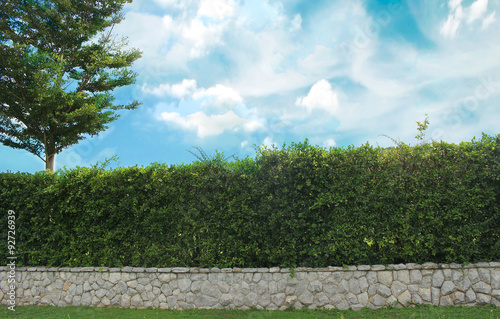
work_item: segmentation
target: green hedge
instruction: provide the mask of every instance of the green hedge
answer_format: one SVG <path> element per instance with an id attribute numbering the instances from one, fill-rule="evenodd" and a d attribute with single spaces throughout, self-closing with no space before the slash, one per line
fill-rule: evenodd
<path id="1" fill-rule="evenodd" d="M 438 262 L 457 263 L 500 260 L 500 135 L 495 137 L 484 135 L 481 140 L 458 144 L 436 142 L 413 147 L 403 144 L 387 149 L 369 146 L 323 149 L 304 142 L 277 149 L 259 149 L 255 158 L 237 159 L 228 163 L 220 155 L 187 165 L 168 166 L 163 164 L 108 170 L 96 167 L 37 174 L 0 173 L 0 218 L 2 238 L 7 238 L 7 211 L 16 211 L 16 252 L 18 266 L 126 266 L 159 267 L 181 266 L 200 267 L 294 267 L 298 266 L 321 267 L 333 265 Z M 7 261 L 7 240 L 3 240 L 0 246 Z"/>

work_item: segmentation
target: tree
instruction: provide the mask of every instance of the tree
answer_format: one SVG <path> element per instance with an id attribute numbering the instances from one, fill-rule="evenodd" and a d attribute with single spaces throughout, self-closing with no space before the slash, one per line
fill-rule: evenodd
<path id="1" fill-rule="evenodd" d="M 123 5 L 133 0 L 7 0 L 0 14 L 0 140 L 4 145 L 29 151 L 45 161 L 46 169 L 54 170 L 55 156 L 64 149 L 77 143 L 88 135 L 93 136 L 108 128 L 107 124 L 119 118 L 117 111 L 124 109 L 136 109 L 140 104 L 137 100 L 127 104 L 114 104 L 113 89 L 133 84 L 137 75 L 128 68 L 142 55 L 136 48 L 126 49 L 126 39 L 118 39 L 112 35 L 113 27 L 123 19 Z"/>

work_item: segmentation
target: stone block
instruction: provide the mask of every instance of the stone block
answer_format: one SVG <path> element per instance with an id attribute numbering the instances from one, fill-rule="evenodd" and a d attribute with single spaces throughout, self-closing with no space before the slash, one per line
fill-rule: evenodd
<path id="1" fill-rule="evenodd" d="M 289 307 L 295 304 L 297 300 L 297 296 L 295 296 L 291 295 L 293 296 L 288 295 L 290 296 L 286 296 L 284 304 L 285 307 Z"/>
<path id="2" fill-rule="evenodd" d="M 349 292 L 350 292 L 357 295 L 357 294 L 361 293 L 361 291 L 359 283 L 357 279 L 353 278 L 351 278 L 348 283 L 349 287 Z"/>
<path id="3" fill-rule="evenodd" d="M 452 281 L 445 281 L 442 286 L 441 288 L 441 292 L 442 296 L 446 296 L 451 294 L 455 292 L 458 289 Z"/>
<path id="4" fill-rule="evenodd" d="M 465 293 L 464 293 L 460 291 L 456 291 L 454 295 L 454 305 L 461 304 L 465 303 Z"/>
<path id="5" fill-rule="evenodd" d="M 346 301 L 350 304 L 348 305 L 353 305 L 358 303 L 358 301 L 356 295 L 350 292 L 348 294 L 347 293 L 345 297 Z"/>
<path id="6" fill-rule="evenodd" d="M 279 307 L 272 303 L 270 304 L 266 307 L 266 310 L 270 311 L 274 311 L 279 310 Z"/>
<path id="7" fill-rule="evenodd" d="M 345 310 L 349 309 L 349 305 L 347 301 L 345 300 L 341 301 L 337 306 L 337 308 L 340 310 Z"/>
<path id="8" fill-rule="evenodd" d="M 406 285 L 409 285 L 410 283 L 410 271 L 408 270 L 400 270 L 394 273 L 396 273 L 397 274 L 397 280 L 402 283 Z M 394 278 L 395 279 L 396 281 L 396 278 Z"/>
<path id="9" fill-rule="evenodd" d="M 315 296 L 315 304 L 320 307 L 322 307 L 329 303 L 330 301 L 326 294 L 321 292 Z"/>
<path id="10" fill-rule="evenodd" d="M 360 304 L 366 307 L 369 303 L 369 297 L 367 292 L 360 293 L 362 294 L 357 295 L 358 304 Z"/>
<path id="11" fill-rule="evenodd" d="M 399 303 L 403 305 L 403 306 L 407 306 L 411 301 L 412 298 L 410 292 L 406 290 L 397 297 Z"/>
<path id="12" fill-rule="evenodd" d="M 381 271 L 386 269 L 387 268 L 383 265 L 375 265 L 371 266 L 372 270 L 377 271 Z"/>
<path id="13" fill-rule="evenodd" d="M 419 288 L 418 291 L 419 296 L 421 297 L 424 302 L 429 303 L 432 301 L 432 297 L 431 290 L 430 288 Z"/>
<path id="14" fill-rule="evenodd" d="M 418 284 L 422 283 L 422 277 L 423 279 L 422 272 L 419 270 L 411 270 L 410 273 L 410 283 L 413 284 Z"/>
<path id="15" fill-rule="evenodd" d="M 478 269 L 478 272 L 480 280 L 486 282 L 490 283 L 491 281 L 491 277 L 490 270 L 488 269 L 487 269 L 482 268 Z"/>
<path id="16" fill-rule="evenodd" d="M 103 298 L 108 292 L 108 291 L 104 289 L 100 289 L 96 291 L 95 294 L 99 299 Z"/>
<path id="17" fill-rule="evenodd" d="M 345 280 L 343 280 L 338 284 L 337 289 L 337 293 L 342 294 L 347 294 L 349 291 L 348 282 Z"/>
<path id="18" fill-rule="evenodd" d="M 386 298 L 385 298 L 380 295 L 376 295 L 370 298 L 370 302 L 376 307 L 382 307 L 386 305 Z"/>
<path id="19" fill-rule="evenodd" d="M 377 273 L 373 271 L 368 273 L 367 274 L 366 278 L 368 282 L 368 284 L 373 285 L 378 283 L 377 274 Z"/>
<path id="20" fill-rule="evenodd" d="M 479 273 L 478 270 L 473 268 L 474 269 L 469 269 L 467 275 L 469 279 L 472 284 L 475 284 L 480 281 Z"/>
<path id="21" fill-rule="evenodd" d="M 312 293 L 308 291 L 305 291 L 305 292 L 301 294 L 298 298 L 298 299 L 302 304 L 307 305 L 311 305 L 314 301 L 314 297 Z"/>
<path id="22" fill-rule="evenodd" d="M 108 279 L 111 283 L 115 284 L 119 282 L 121 279 L 121 273 L 119 272 L 113 272 L 109 274 L 109 279 Z"/>
<path id="23" fill-rule="evenodd" d="M 92 303 L 92 297 L 89 292 L 84 292 L 81 298 L 81 306 L 90 306 Z"/>
<path id="24" fill-rule="evenodd" d="M 167 296 L 167 303 L 169 308 L 172 309 L 176 307 L 177 303 L 177 297 L 173 296 L 169 296 L 168 298 Z"/>
<path id="25" fill-rule="evenodd" d="M 432 288 L 431 289 L 431 294 L 432 304 L 436 306 L 440 306 L 441 292 L 440 288 L 436 288 L 434 287 Z M 443 278 L 444 280 L 444 277 Z"/>
<path id="26" fill-rule="evenodd" d="M 408 289 L 406 285 L 399 281 L 394 281 L 391 286 L 391 289 L 392 295 L 397 296 L 398 296 Z"/>
<path id="27" fill-rule="evenodd" d="M 454 302 L 453 298 L 449 295 L 447 296 L 442 296 L 440 300 L 440 306 L 444 307 L 448 306 L 452 306 L 454 303 Z"/>
<path id="28" fill-rule="evenodd" d="M 277 294 L 272 296 L 271 299 L 272 303 L 279 307 L 281 307 L 285 301 L 286 295 L 283 293 L 279 293 Z"/>
<path id="29" fill-rule="evenodd" d="M 444 275 L 442 270 L 436 270 L 432 276 L 432 287 L 436 288 L 440 288 L 442 285 L 445 279 Z"/>
<path id="30" fill-rule="evenodd" d="M 380 283 L 385 286 L 389 287 L 392 285 L 393 277 L 392 271 L 381 271 L 377 273 L 378 281 Z"/>
<path id="31" fill-rule="evenodd" d="M 496 270 L 491 270 L 491 285 L 493 289 L 500 289 L 500 269 L 494 269 Z"/>
<path id="32" fill-rule="evenodd" d="M 221 292 L 221 293 L 225 294 L 230 292 L 231 288 L 231 287 L 228 283 L 224 282 L 219 282 L 217 285 L 217 286 Z M 257 289 L 258 293 L 260 294 L 266 292 L 267 290 L 260 289 Z M 259 287 L 265 286 L 266 288 L 267 289 L 267 284 L 266 282 L 262 282 L 262 285 L 258 286 Z"/>
<path id="33" fill-rule="evenodd" d="M 176 268 L 172 268 L 172 272 L 175 273 L 187 273 L 191 270 L 189 268 L 183 267 L 174 267 Z M 215 272 L 214 268 L 211 270 Z"/>
<path id="34" fill-rule="evenodd" d="M 477 293 L 490 294 L 492 290 L 491 286 L 484 282 L 478 282 L 472 286 L 472 289 Z"/>
<path id="35" fill-rule="evenodd" d="M 369 288 L 369 284 L 367 279 L 365 278 L 367 277 L 362 277 L 358 279 L 359 287 L 362 293 L 363 292 L 367 292 L 368 288 Z"/>
<path id="36" fill-rule="evenodd" d="M 191 286 L 191 282 L 192 283 L 190 279 L 181 279 L 179 280 L 178 281 L 178 286 L 181 292 L 185 293 L 186 292 L 190 291 Z"/>
<path id="37" fill-rule="evenodd" d="M 388 306 L 395 307 L 398 305 L 398 301 L 396 297 L 391 295 L 386 301 Z"/>
<path id="38" fill-rule="evenodd" d="M 477 298 L 477 296 L 473 289 L 470 289 L 466 291 L 465 300 L 466 303 L 469 303 L 476 302 Z"/>
<path id="39" fill-rule="evenodd" d="M 233 299 L 233 297 L 229 294 L 223 294 L 220 299 L 220 301 L 221 305 L 225 307 L 230 305 L 232 303 Z"/>
<path id="40" fill-rule="evenodd" d="M 198 295 L 195 300 L 195 304 L 196 308 L 209 308 L 215 306 L 218 302 L 219 300 L 216 298 L 211 297 L 206 295 Z"/>
<path id="41" fill-rule="evenodd" d="M 381 284 L 381 286 L 380 284 L 377 290 L 377 293 L 381 296 L 385 298 L 387 298 L 392 295 L 392 291 L 386 286 Z"/>
<path id="42" fill-rule="evenodd" d="M 483 305 L 490 304 L 492 299 L 490 295 L 485 294 L 481 293 L 477 293 L 476 295 L 477 297 L 476 301 L 478 305 Z"/>
<path id="43" fill-rule="evenodd" d="M 500 301 L 500 290 L 492 290 L 491 296 L 496 299 Z"/>

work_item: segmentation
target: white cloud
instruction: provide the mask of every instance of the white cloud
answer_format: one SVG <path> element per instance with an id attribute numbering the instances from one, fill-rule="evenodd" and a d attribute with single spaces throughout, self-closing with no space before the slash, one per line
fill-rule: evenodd
<path id="1" fill-rule="evenodd" d="M 296 101 L 296 105 L 299 106 L 305 107 L 309 113 L 317 109 L 325 111 L 333 115 L 338 110 L 339 106 L 339 102 L 337 93 L 333 91 L 331 84 L 327 80 L 323 79 L 313 85 L 310 90 L 307 96 L 303 97 L 299 97 Z"/>
<path id="2" fill-rule="evenodd" d="M 262 141 L 261 145 L 267 148 L 272 148 L 273 146 L 277 147 L 279 145 L 269 136 L 268 136 Z"/>
<path id="3" fill-rule="evenodd" d="M 476 20 L 480 19 L 485 13 L 486 13 L 488 4 L 488 0 L 478 0 L 471 4 L 471 5 L 468 10 L 467 23 L 470 24 Z"/>
<path id="4" fill-rule="evenodd" d="M 454 12 L 449 14 L 447 20 L 443 25 L 440 31 L 441 34 L 445 37 L 452 38 L 455 36 L 463 18 L 463 11 L 461 7 L 458 7 L 460 8 L 454 10 Z"/>
<path id="5" fill-rule="evenodd" d="M 200 111 L 189 115 L 185 118 L 176 112 L 164 112 L 160 115 L 160 119 L 168 123 L 171 123 L 185 130 L 196 131 L 197 136 L 201 138 L 220 135 L 226 131 L 238 131 L 242 129 L 246 132 L 252 132 L 263 127 L 264 126 L 258 124 L 258 122 L 245 119 L 239 116 L 232 111 L 228 111 L 227 113 L 220 115 L 207 115 L 203 112 Z"/>
<path id="6" fill-rule="evenodd" d="M 490 14 L 483 20 L 482 27 L 483 30 L 488 28 L 489 26 L 490 25 L 496 21 L 495 14 L 497 13 L 494 11 Z"/>
<path id="7" fill-rule="evenodd" d="M 311 76 L 326 75 L 330 75 L 335 74 L 335 70 L 333 68 L 337 66 L 340 66 L 343 61 L 339 60 L 338 51 L 323 45 L 317 45 L 312 53 L 302 60 L 298 61 L 298 65 L 302 73 L 306 74 L 310 74 Z"/>
<path id="8" fill-rule="evenodd" d="M 125 36 L 128 38 L 130 47 L 135 47 L 141 50 L 143 54 L 142 60 L 155 59 L 162 48 L 169 40 L 173 36 L 178 32 L 177 28 L 178 28 L 172 17 L 168 15 L 160 16 L 151 14 L 135 12 L 132 11 L 127 13 L 124 21 L 116 26 L 113 30 L 119 35 Z"/>
<path id="9" fill-rule="evenodd" d="M 327 148 L 336 146 L 336 141 L 332 138 L 328 138 L 330 139 L 325 140 L 323 144 L 323 146 Z"/>
<path id="10" fill-rule="evenodd" d="M 197 86 L 196 80 L 190 79 L 185 79 L 180 83 L 171 85 L 167 83 L 160 84 L 160 85 L 151 89 L 147 88 L 147 86 L 143 84 L 142 91 L 145 93 L 160 97 L 167 96 L 172 96 L 181 99 L 185 99 L 192 96 L 196 92 Z"/>
<path id="11" fill-rule="evenodd" d="M 164 83 L 152 88 L 149 88 L 144 84 L 141 90 L 145 93 L 160 97 L 171 96 L 183 100 L 193 99 L 202 101 L 202 106 L 207 106 L 212 105 L 220 108 L 227 107 L 232 108 L 238 104 L 245 102 L 239 93 L 239 92 L 232 88 L 221 84 L 217 84 L 214 86 L 207 88 L 198 88 L 196 80 L 192 79 L 184 79 L 182 82 L 174 84 Z"/>
<path id="12" fill-rule="evenodd" d="M 454 10 L 461 6 L 462 0 L 450 0 L 449 3 L 449 5 L 450 9 Z"/>
<path id="13" fill-rule="evenodd" d="M 291 26 L 290 30 L 293 31 L 291 32 L 301 30 L 302 19 L 300 14 L 296 14 L 291 22 Z"/>
<path id="14" fill-rule="evenodd" d="M 212 98 L 212 104 L 218 106 L 224 106 L 222 105 L 234 106 L 235 104 L 242 103 L 243 99 L 237 91 L 232 88 L 225 86 L 221 84 L 217 84 L 216 86 L 211 87 L 207 89 L 201 89 L 197 91 L 193 94 L 193 98 L 195 99 Z"/>
<path id="15" fill-rule="evenodd" d="M 478 20 L 482 20 L 482 29 L 484 29 L 494 21 L 494 12 L 483 19 L 482 19 L 486 13 L 488 8 L 488 0 L 476 0 L 467 8 L 463 8 L 461 0 L 450 0 L 448 4 L 450 12 L 446 21 L 441 27 L 440 34 L 447 38 L 454 38 L 458 32 L 459 28 L 464 20 L 469 25 Z"/>
<path id="16" fill-rule="evenodd" d="M 183 32 L 182 33 L 183 37 L 189 41 L 190 51 L 190 57 L 197 58 L 202 56 L 208 53 L 208 48 L 221 43 L 221 35 L 224 29 L 224 25 L 213 25 L 215 24 L 205 25 L 202 20 L 197 19 L 193 19 L 189 25 L 183 28 Z"/>
<path id="17" fill-rule="evenodd" d="M 180 0 L 152 0 L 160 6 L 164 8 L 184 8 L 192 1 Z"/>
<path id="18" fill-rule="evenodd" d="M 254 120 L 250 120 L 252 121 L 247 121 L 243 126 L 246 132 L 254 132 L 260 130 L 265 129 L 265 125 L 263 125 L 260 121 Z"/>
<path id="19" fill-rule="evenodd" d="M 173 84 L 170 89 L 171 93 L 174 97 L 183 98 L 185 98 L 191 95 L 196 91 L 197 87 L 197 85 L 196 80 L 192 79 L 184 79 L 181 83 Z"/>
<path id="20" fill-rule="evenodd" d="M 224 0 L 202 0 L 201 4 L 198 10 L 198 16 L 203 17 L 207 17 L 219 20 L 231 17 L 235 14 L 235 3 L 231 0 L 228 1 Z"/>

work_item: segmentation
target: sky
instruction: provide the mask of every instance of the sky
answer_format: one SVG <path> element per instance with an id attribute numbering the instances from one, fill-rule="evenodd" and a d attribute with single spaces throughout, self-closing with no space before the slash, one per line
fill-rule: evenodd
<path id="1" fill-rule="evenodd" d="M 135 99 L 143 103 L 137 110 L 119 112 L 123 115 L 99 135 L 68 148 L 56 156 L 56 169 L 95 165 L 115 156 L 119 159 L 112 166 L 147 166 L 154 162 L 170 164 L 191 163 L 197 159 L 191 152 L 198 146 L 211 156 L 217 150 L 228 156 L 255 157 L 255 147 L 303 142 L 307 138 L 311 144 L 327 148 L 332 147 L 360 146 L 366 143 L 380 147 L 394 146 L 394 140 L 416 145 L 417 121 L 423 122 L 427 113 L 430 124 L 425 138 L 453 143 L 480 138 L 482 134 L 496 135 L 500 133 L 500 0 L 347 0 L 137 0 L 125 7 L 125 20 L 113 29 L 116 35 L 128 37 L 129 46 L 139 48 L 144 54 L 132 67 L 138 74 L 136 84 L 114 91 L 117 103 L 128 103 Z M 27 151 L 13 149 L 0 145 L 0 171 L 33 173 L 45 169 L 44 162 Z"/>

